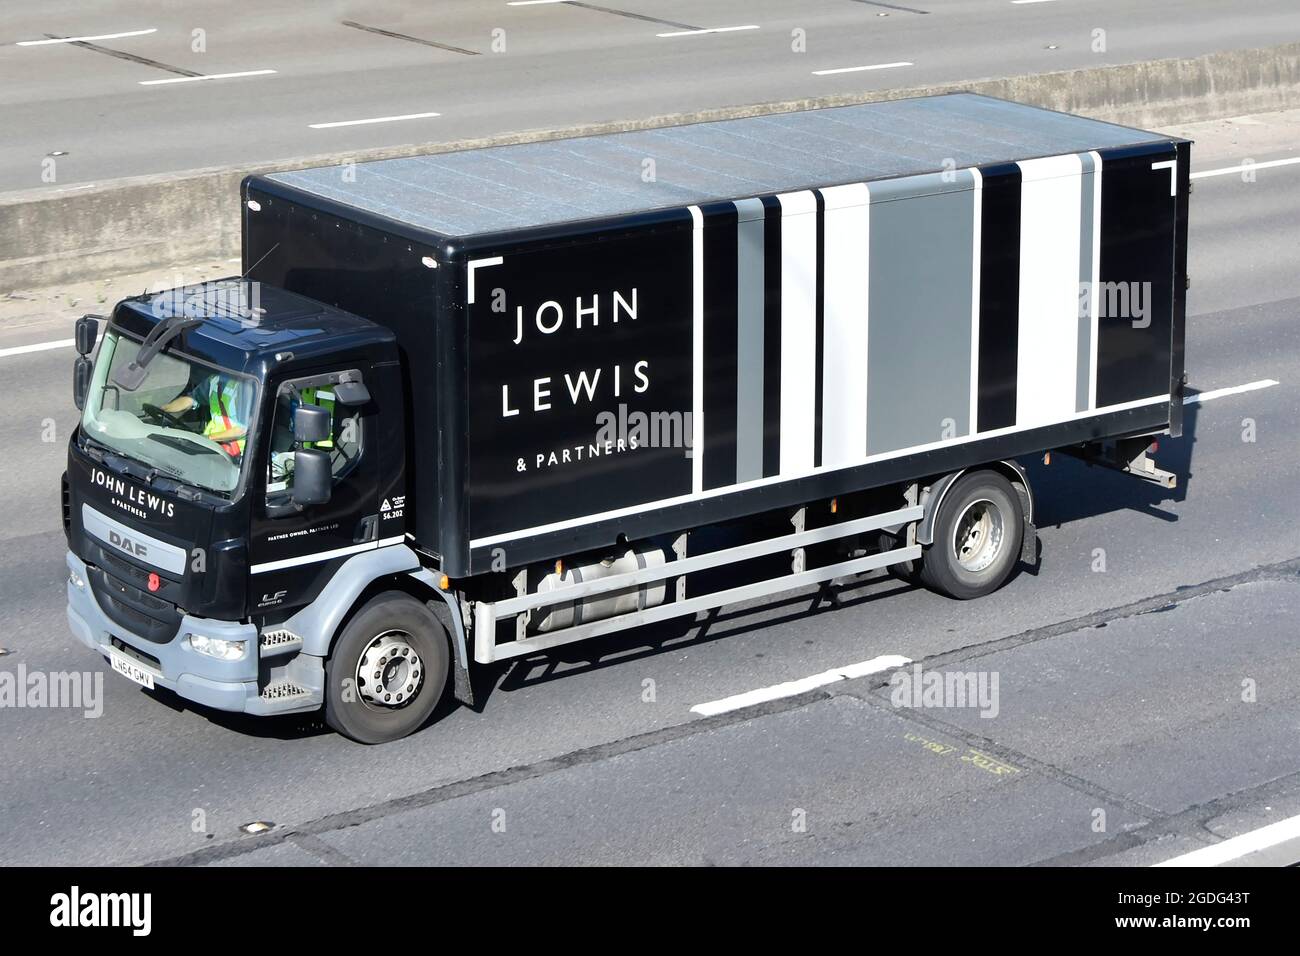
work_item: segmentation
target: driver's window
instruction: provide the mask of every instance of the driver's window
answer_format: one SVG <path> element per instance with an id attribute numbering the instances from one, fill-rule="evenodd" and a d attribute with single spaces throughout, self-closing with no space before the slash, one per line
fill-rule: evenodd
<path id="1" fill-rule="evenodd" d="M 330 438 L 323 442 L 305 443 L 300 447 L 321 449 L 330 453 L 332 473 L 336 481 L 345 476 L 359 459 L 362 447 L 361 409 L 339 403 L 332 388 L 334 379 L 312 379 L 288 384 L 279 390 L 273 418 L 267 480 L 267 496 L 278 498 L 291 492 L 293 481 L 294 450 L 298 447 L 293 432 L 294 410 L 301 404 L 317 405 L 329 411 L 331 417 Z"/>

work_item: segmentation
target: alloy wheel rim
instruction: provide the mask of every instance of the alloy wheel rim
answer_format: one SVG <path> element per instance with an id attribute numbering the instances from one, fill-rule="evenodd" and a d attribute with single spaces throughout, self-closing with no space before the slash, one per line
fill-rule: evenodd
<path id="1" fill-rule="evenodd" d="M 964 508 L 955 525 L 952 545 L 955 558 L 962 569 L 971 573 L 978 573 L 987 569 L 1001 553 L 1005 532 L 1005 525 L 1000 507 L 988 499 L 979 499 L 970 503 Z"/>
<path id="2" fill-rule="evenodd" d="M 375 706 L 392 709 L 406 705 L 417 696 L 423 683 L 425 666 L 411 643 L 411 636 L 403 630 L 388 630 L 378 635 L 368 644 L 359 657 L 355 675 L 357 690 L 364 701 Z"/>

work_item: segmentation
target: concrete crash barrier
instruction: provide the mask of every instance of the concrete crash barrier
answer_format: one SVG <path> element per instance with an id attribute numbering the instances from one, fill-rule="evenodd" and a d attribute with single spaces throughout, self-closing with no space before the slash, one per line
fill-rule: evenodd
<path id="1" fill-rule="evenodd" d="M 878 90 L 553 129 L 532 130 L 486 137 L 311 157 L 246 166 L 127 178 L 83 188 L 38 189 L 0 195 L 0 293 L 162 268 L 175 264 L 239 256 L 240 216 L 233 199 L 244 176 L 338 163 L 364 161 L 828 107 L 965 90 L 1138 127 L 1151 127 L 1291 108 L 1300 104 L 1300 42 L 1271 47 L 1223 52 L 1188 59 L 1170 59 L 1005 78 L 995 78 L 893 90 Z"/>

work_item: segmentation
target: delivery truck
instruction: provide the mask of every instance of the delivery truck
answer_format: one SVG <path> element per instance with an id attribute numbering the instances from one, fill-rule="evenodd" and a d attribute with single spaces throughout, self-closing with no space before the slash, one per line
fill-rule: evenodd
<path id="1" fill-rule="evenodd" d="M 472 669 L 788 591 L 832 588 L 885 568 L 957 600 L 985 596 L 1037 555 L 1033 490 L 1018 459 L 1057 451 L 1172 486 L 1147 453 L 1157 436 L 1182 432 L 1189 141 L 972 94 L 954 94 L 249 176 L 242 184 L 242 274 L 128 299 L 78 323 L 74 394 L 83 417 L 70 442 L 62 495 L 72 633 L 128 678 L 216 709 L 266 715 L 322 710 L 329 725 L 359 742 L 388 742 L 421 728 L 445 693 L 473 704 Z"/>

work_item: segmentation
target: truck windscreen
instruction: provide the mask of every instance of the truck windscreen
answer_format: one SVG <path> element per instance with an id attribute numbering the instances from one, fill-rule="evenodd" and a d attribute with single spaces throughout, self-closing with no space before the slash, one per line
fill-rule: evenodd
<path id="1" fill-rule="evenodd" d="M 157 355 L 147 367 L 147 373 L 138 388 L 129 392 L 113 383 L 113 373 L 132 360 L 141 344 L 110 330 L 101 344 L 81 423 L 84 434 L 100 444 L 182 482 L 227 495 L 239 486 L 248 429 L 256 403 L 257 385 L 253 379 L 211 367 L 171 350 Z"/>

